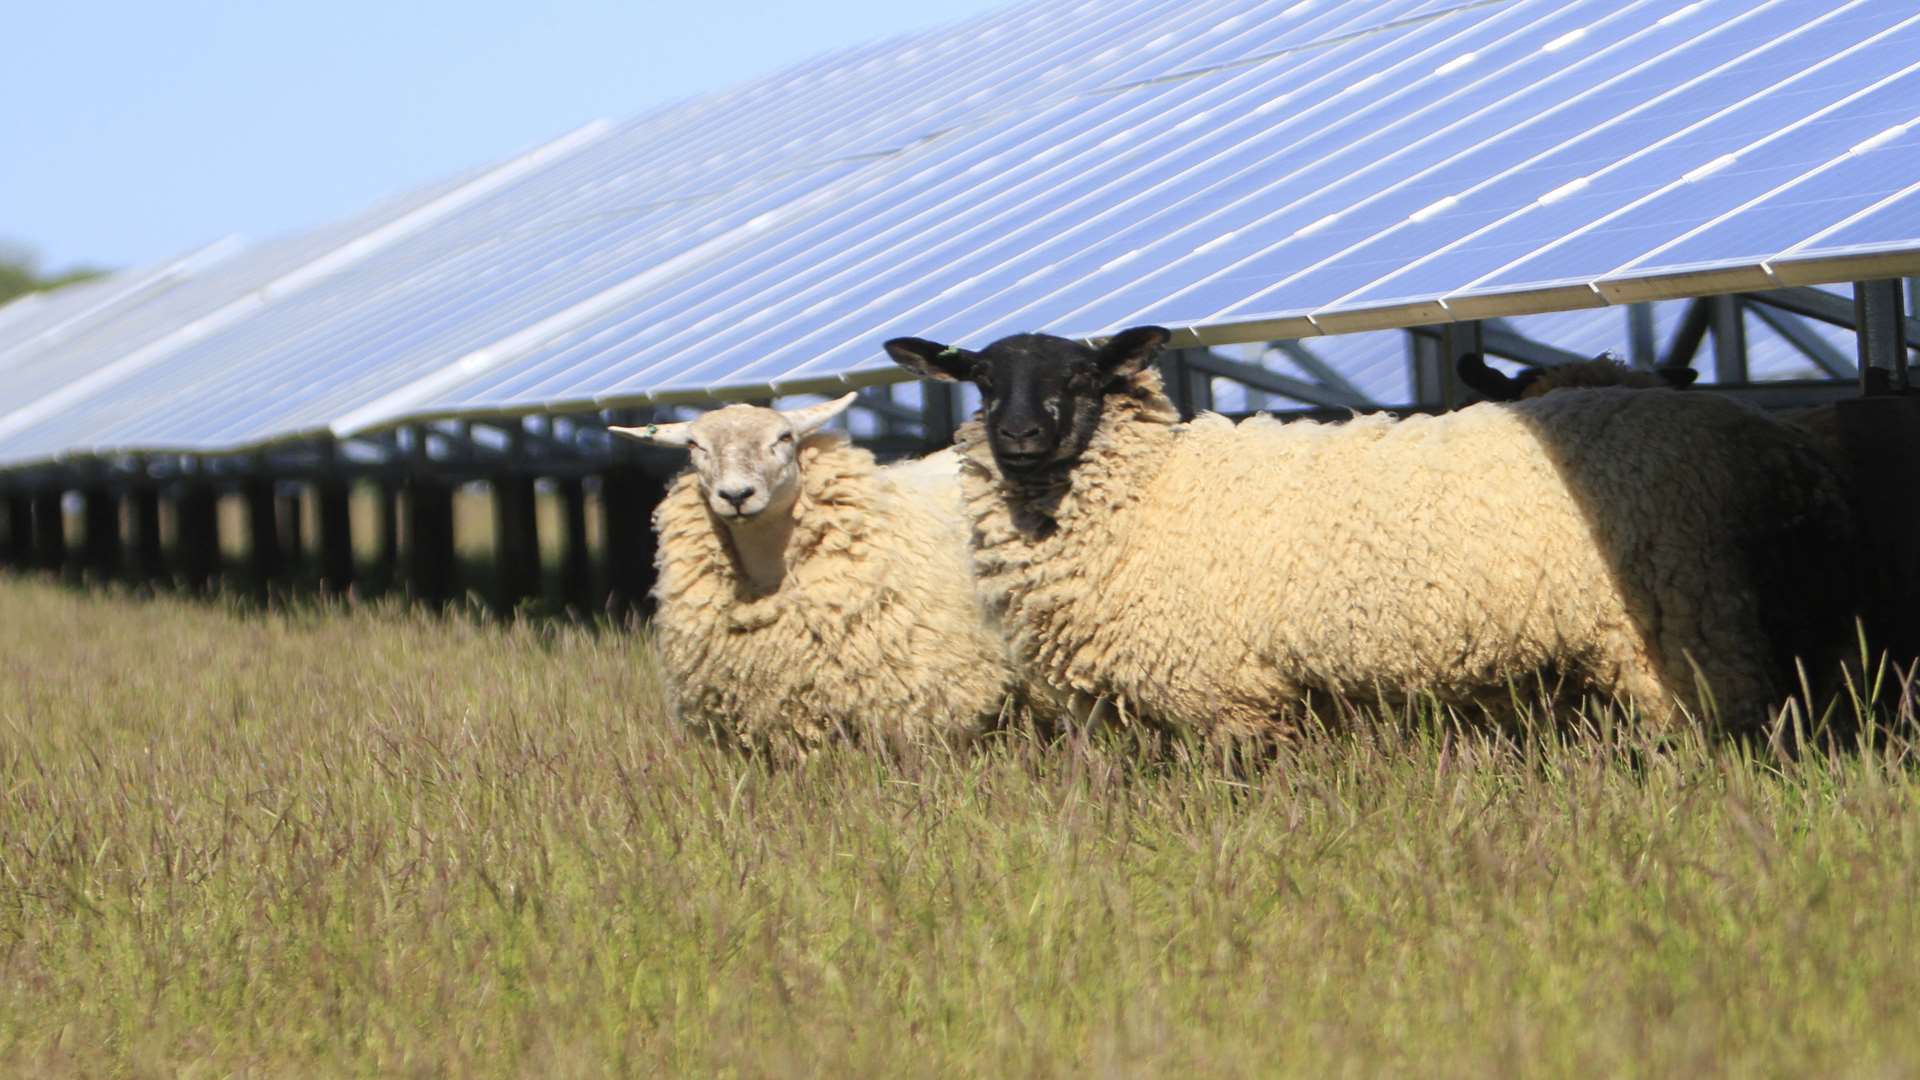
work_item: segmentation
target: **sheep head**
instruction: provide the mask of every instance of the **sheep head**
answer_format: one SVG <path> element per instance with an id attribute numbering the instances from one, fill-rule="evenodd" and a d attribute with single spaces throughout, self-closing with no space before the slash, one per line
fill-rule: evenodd
<path id="1" fill-rule="evenodd" d="M 1557 389 L 1620 386 L 1634 388 L 1685 388 L 1694 382 L 1698 372 L 1683 365 L 1674 365 L 1647 370 L 1631 368 L 1619 362 L 1612 353 L 1604 353 L 1590 360 L 1552 367 L 1530 366 L 1510 376 L 1489 366 L 1480 353 L 1468 353 L 1459 358 L 1456 368 L 1462 382 L 1485 399 L 1492 401 L 1514 401 L 1538 397 Z"/>
<path id="2" fill-rule="evenodd" d="M 799 444 L 851 405 L 857 395 L 851 393 L 822 404 L 784 411 L 749 405 L 733 405 L 709 412 L 689 422 L 609 428 L 613 432 L 654 446 L 689 450 L 700 490 L 711 512 L 721 520 L 734 525 L 766 516 L 780 516 L 792 508 L 800 488 Z"/>
<path id="3" fill-rule="evenodd" d="M 951 382 L 972 382 L 981 390 L 988 443 L 1001 470 L 1010 475 L 1025 475 L 1072 463 L 1085 451 L 1099 423 L 1107 394 L 1123 388 L 1129 378 L 1148 366 L 1171 335 L 1158 326 L 1142 326 L 1121 331 L 1096 348 L 1079 341 L 1046 334 L 1022 334 L 1005 337 L 976 352 L 917 338 L 895 338 L 884 345 L 895 362 L 926 378 Z"/>

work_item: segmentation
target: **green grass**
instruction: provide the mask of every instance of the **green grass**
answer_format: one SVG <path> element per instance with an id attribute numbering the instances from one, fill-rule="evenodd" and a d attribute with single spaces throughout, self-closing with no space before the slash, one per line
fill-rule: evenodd
<path id="1" fill-rule="evenodd" d="M 1621 730 L 1566 730 L 1515 740 L 1404 717 L 1318 738 L 1258 771 L 1219 768 L 1200 753 L 1141 761 L 1118 743 L 1007 738 L 984 750 L 884 760 L 849 750 L 775 770 L 684 739 L 663 721 L 657 677 L 637 636 L 411 616 L 391 609 L 251 615 L 169 599 L 143 601 L 0 580 L 0 1072 L 45 1075 L 409 1075 L 784 1074 L 1537 1073 L 1908 1073 L 1920 1068 L 1920 794 L 1910 716 L 1864 751 L 1800 752 L 1687 738 L 1656 748 Z"/>

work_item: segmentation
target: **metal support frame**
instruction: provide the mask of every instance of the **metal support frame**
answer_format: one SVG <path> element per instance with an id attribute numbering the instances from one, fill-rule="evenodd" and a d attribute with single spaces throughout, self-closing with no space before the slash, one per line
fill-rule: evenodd
<path id="1" fill-rule="evenodd" d="M 1790 344 L 1829 377 L 1852 380 L 1858 377 L 1858 366 L 1838 348 L 1816 332 L 1799 316 L 1783 309 L 1763 304 L 1756 303 L 1748 306 L 1748 311 Z"/>
<path id="2" fill-rule="evenodd" d="M 616 462 L 603 473 L 601 484 L 603 539 L 607 593 L 604 607 L 615 619 L 652 614 L 651 590 L 657 545 L 650 523 L 652 512 L 666 494 L 666 481 L 632 462 Z"/>
<path id="3" fill-rule="evenodd" d="M 82 493 L 83 521 L 82 557 L 85 572 L 102 580 L 108 580 L 117 575 L 121 568 L 123 549 L 123 538 L 119 496 L 113 488 L 101 483 L 85 488 Z"/>
<path id="4" fill-rule="evenodd" d="M 1170 349 L 1162 352 L 1159 363 L 1166 392 L 1175 405 L 1183 419 L 1190 419 L 1199 413 L 1213 409 L 1212 379 L 1213 374 L 1208 365 L 1209 360 L 1226 360 L 1221 357 L 1214 357 L 1207 349 Z"/>
<path id="5" fill-rule="evenodd" d="M 174 546 L 182 580 L 190 591 L 202 593 L 210 589 L 221 564 L 217 494 L 212 485 L 198 478 L 183 481 L 174 498 L 175 538 Z"/>
<path id="6" fill-rule="evenodd" d="M 1316 355 L 1309 347 L 1299 341 L 1278 341 L 1270 344 L 1269 348 L 1279 351 L 1315 382 L 1333 395 L 1350 399 L 1358 408 L 1373 404 L 1370 398 L 1343 375 Z"/>
<path id="7" fill-rule="evenodd" d="M 396 588 L 403 576 L 402 558 L 400 542 L 401 526 L 401 483 L 391 478 L 381 478 L 376 481 L 373 488 L 378 505 L 376 518 L 378 558 L 383 588 Z"/>
<path id="8" fill-rule="evenodd" d="M 406 492 L 406 569 L 407 595 L 411 601 L 433 607 L 441 607 L 453 598 L 457 577 L 453 522 L 453 487 L 442 478 L 421 472 L 409 480 Z"/>
<path id="9" fill-rule="evenodd" d="M 263 473 L 246 477 L 240 487 L 245 505 L 248 534 L 249 585 L 256 599 L 266 601 L 274 584 L 284 577 L 286 568 L 278 527 L 277 501 L 274 481 Z"/>
<path id="10" fill-rule="evenodd" d="M 133 557 L 130 564 L 132 575 L 143 581 L 156 582 L 165 579 L 167 575 L 161 531 L 160 497 L 157 485 L 144 478 L 130 490 L 129 499 Z"/>
<path id="11" fill-rule="evenodd" d="M 495 603 L 501 611 L 513 612 L 523 601 L 539 598 L 542 592 L 542 566 L 536 507 L 535 480 L 530 474 L 515 471 L 496 474 L 491 483 L 495 533 L 494 555 Z M 523 430 L 509 429 L 509 459 L 519 461 L 525 456 L 526 445 Z"/>
<path id="12" fill-rule="evenodd" d="M 560 595 L 563 603 L 577 612 L 590 612 L 594 606 L 593 573 L 584 482 L 580 477 L 564 477 L 555 481 L 555 491 L 561 509 L 562 557 L 560 573 Z"/>
<path id="13" fill-rule="evenodd" d="M 1743 302 L 1738 295 L 1722 295 L 1708 298 L 1709 325 L 1714 347 L 1714 374 L 1716 382 L 1725 385 L 1748 383 L 1747 347 Z"/>
<path id="14" fill-rule="evenodd" d="M 1858 330 L 1860 323 L 1855 301 L 1823 290 L 1809 287 L 1794 287 L 1744 294 L 1751 303 L 1766 305 L 1848 330 Z M 1920 320 L 1908 315 L 1899 321 L 1909 348 L 1920 348 Z"/>
<path id="15" fill-rule="evenodd" d="M 1482 342 L 1485 354 L 1499 357 L 1538 367 L 1550 367 L 1586 361 L 1588 356 L 1532 339 L 1514 330 L 1501 319 L 1488 319 L 1482 325 Z"/>
<path id="16" fill-rule="evenodd" d="M 453 514 L 453 484 L 437 473 L 431 455 L 432 436 L 436 434 L 428 425 L 418 425 L 411 429 L 408 449 L 411 467 L 406 481 L 406 569 L 407 595 L 412 602 L 439 608 L 453 598 L 457 577 Z"/>
<path id="17" fill-rule="evenodd" d="M 320 449 L 324 462 L 329 466 L 315 482 L 314 489 L 316 507 L 320 586 L 324 593 L 339 596 L 347 593 L 356 578 L 352 539 L 350 486 L 347 480 L 337 472 L 337 445 L 330 440 L 322 442 Z"/>
<path id="18" fill-rule="evenodd" d="M 277 527 L 281 540 L 285 572 L 291 576 L 299 576 L 306 564 L 306 512 L 303 485 L 278 485 L 276 492 Z"/>
<path id="19" fill-rule="evenodd" d="M 1411 378 L 1415 406 L 1431 409 L 1452 409 L 1469 401 L 1469 390 L 1459 381 L 1458 368 L 1460 359 L 1469 354 L 1485 354 L 1484 327 L 1477 320 L 1444 324 L 1437 334 L 1415 334 L 1411 340 L 1412 366 Z"/>
<path id="20" fill-rule="evenodd" d="M 64 506 L 64 491 L 55 487 L 38 491 L 33 498 L 33 518 L 35 563 L 41 569 L 59 573 L 65 569 L 67 551 Z"/>
<path id="21" fill-rule="evenodd" d="M 1359 409 L 1376 407 L 1374 403 L 1348 384 L 1344 387 L 1333 385 L 1317 385 L 1276 372 L 1262 366 L 1234 359 L 1206 349 L 1185 350 L 1184 363 L 1210 377 L 1224 377 L 1243 384 L 1255 390 L 1327 407 Z M 1285 343 L 1274 346 L 1292 356 Z"/>
<path id="22" fill-rule="evenodd" d="M 1855 283 L 1854 317 L 1858 335 L 1859 370 L 1862 394 L 1903 394 L 1910 389 L 1907 345 L 1904 333 L 1906 318 L 1902 283 L 1896 278 Z"/>
<path id="23" fill-rule="evenodd" d="M 1662 357 L 1658 367 L 1691 367 L 1709 329 L 1712 311 L 1708 298 L 1697 298 L 1688 302 L 1687 309 L 1669 344 L 1666 354 Z"/>
<path id="24" fill-rule="evenodd" d="M 30 568 L 33 562 L 33 506 L 31 497 L 24 493 L 16 492 L 5 495 L 7 515 L 7 529 L 4 539 L 5 562 L 19 571 Z"/>
<path id="25" fill-rule="evenodd" d="M 1637 368 L 1651 370 L 1658 362 L 1655 319 L 1652 305 L 1647 303 L 1630 304 L 1627 310 L 1630 363 Z"/>
<path id="26" fill-rule="evenodd" d="M 922 400 L 919 421 L 925 445 L 928 450 L 935 450 L 951 445 L 956 424 L 955 417 L 957 396 L 955 384 L 924 379 L 920 385 Z"/>

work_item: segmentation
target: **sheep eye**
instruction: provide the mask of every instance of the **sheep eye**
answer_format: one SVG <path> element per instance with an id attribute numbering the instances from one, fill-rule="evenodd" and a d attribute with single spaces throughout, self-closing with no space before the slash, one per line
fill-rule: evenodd
<path id="1" fill-rule="evenodd" d="M 793 434 L 790 432 L 783 432 L 776 438 L 776 444 L 781 443 L 789 443 L 793 441 Z"/>
<path id="2" fill-rule="evenodd" d="M 703 449 L 702 445 L 690 439 L 686 443 L 688 449 L 691 451 L 698 451 Z"/>

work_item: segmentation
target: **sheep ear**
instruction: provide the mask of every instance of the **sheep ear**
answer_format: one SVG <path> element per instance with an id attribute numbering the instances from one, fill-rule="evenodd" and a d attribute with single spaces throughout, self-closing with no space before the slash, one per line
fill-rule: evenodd
<path id="1" fill-rule="evenodd" d="M 636 440 L 648 445 L 666 448 L 685 448 L 690 440 L 692 426 L 690 422 L 653 424 L 631 427 L 610 426 L 607 430 L 611 433 Z"/>
<path id="2" fill-rule="evenodd" d="M 1456 369 L 1461 382 L 1488 401 L 1511 401 L 1519 399 L 1523 386 L 1519 381 L 1487 365 L 1481 353 L 1465 353 L 1457 360 Z"/>
<path id="3" fill-rule="evenodd" d="M 949 382 L 971 382 L 980 356 L 975 352 L 914 337 L 903 337 L 889 340 L 884 345 L 885 350 L 896 363 L 925 378 Z"/>
<path id="4" fill-rule="evenodd" d="M 1671 388 L 1679 389 L 1691 386 L 1695 381 L 1698 375 L 1698 371 L 1690 367 L 1676 365 L 1665 367 L 1656 368 L 1655 373 L 1663 379 Z"/>
<path id="5" fill-rule="evenodd" d="M 1170 331 L 1158 326 L 1146 325 L 1123 330 L 1109 338 L 1096 353 L 1095 363 L 1111 377 L 1126 377 L 1141 371 L 1151 364 L 1159 351 L 1170 338 Z"/>
<path id="6" fill-rule="evenodd" d="M 853 404 L 857 397 L 857 392 L 850 392 L 829 402 L 790 410 L 782 410 L 781 414 L 792 426 L 797 437 L 803 438 L 814 433 Z"/>

